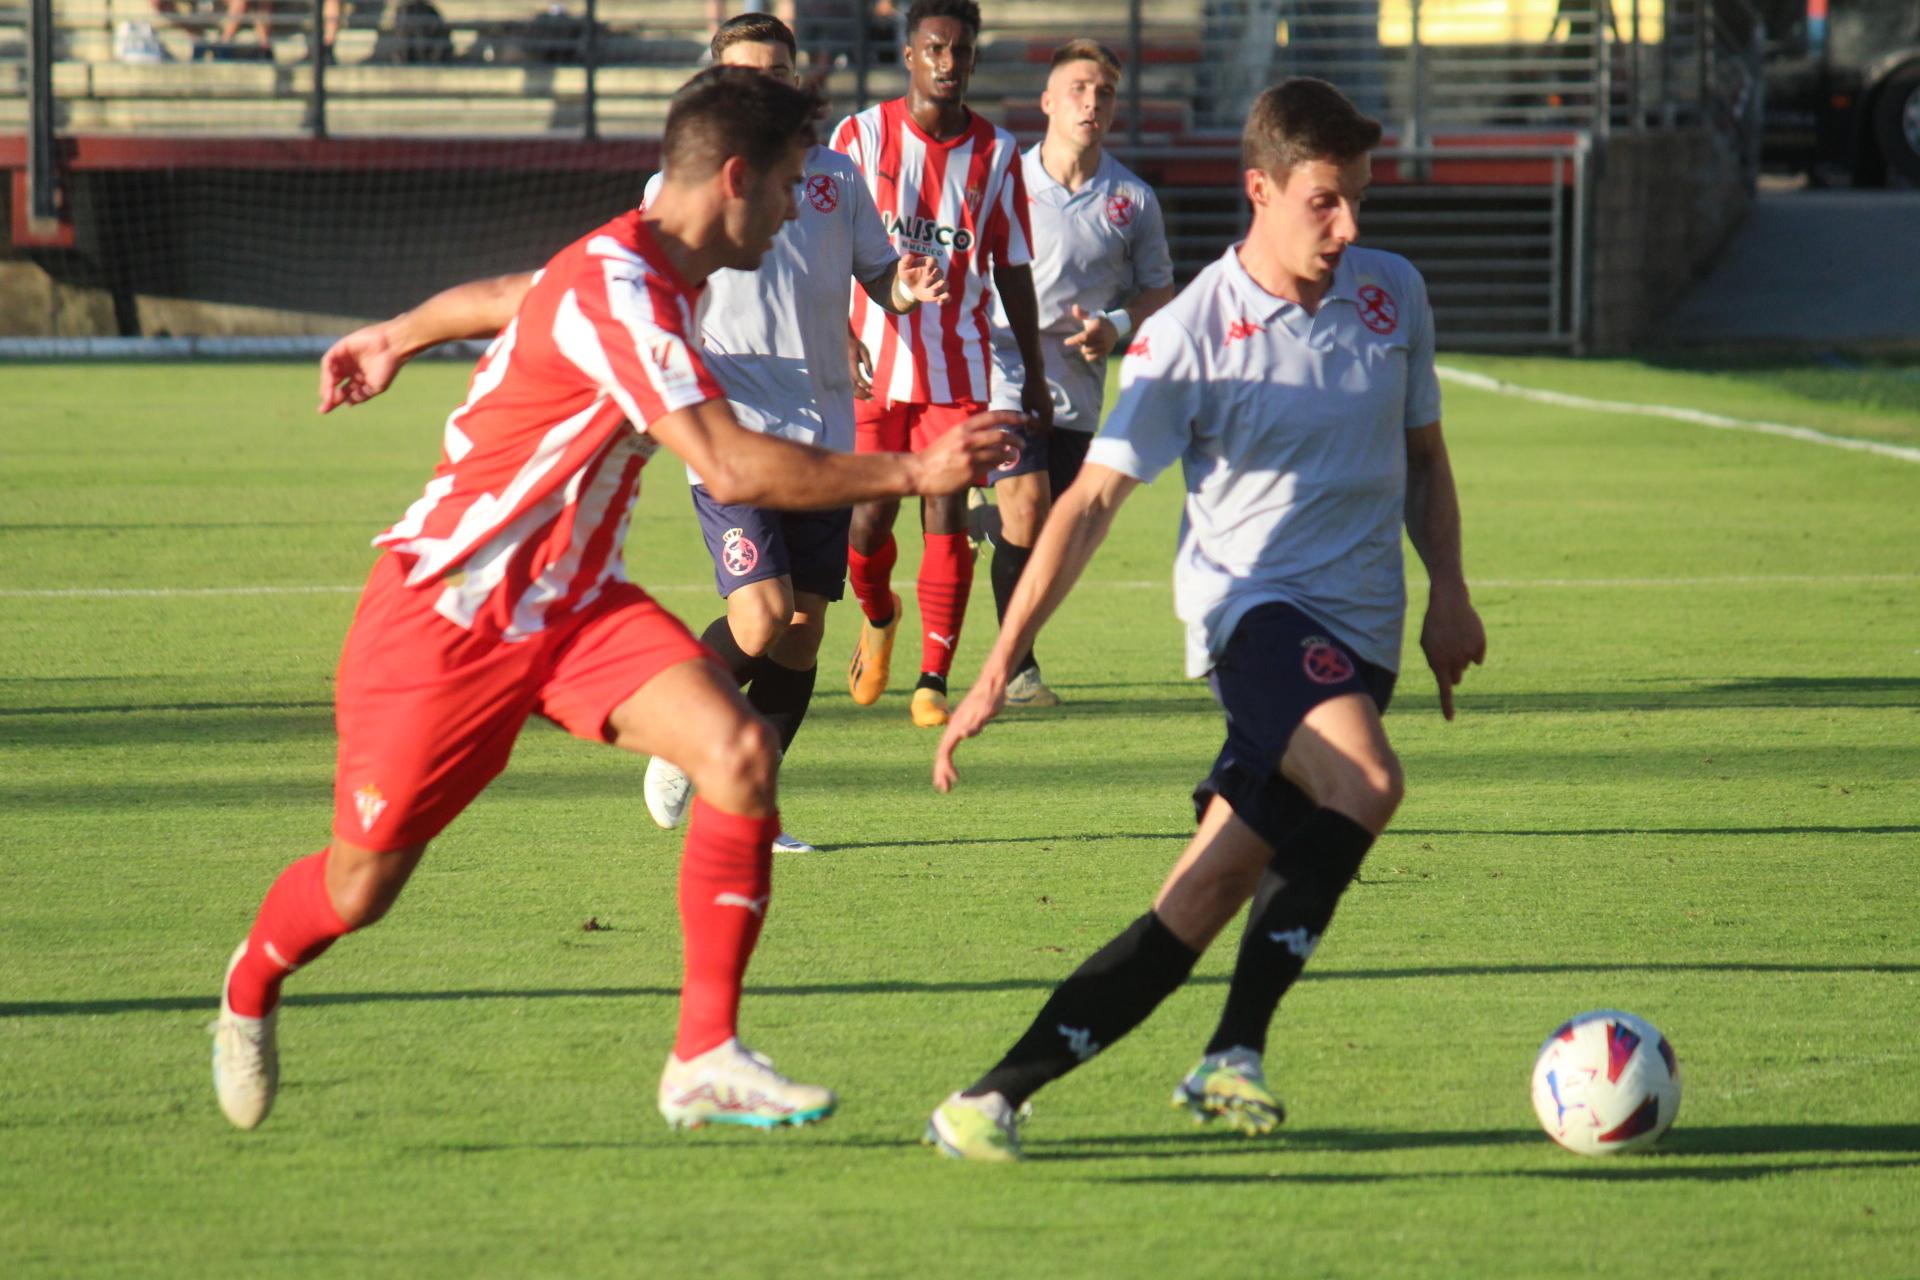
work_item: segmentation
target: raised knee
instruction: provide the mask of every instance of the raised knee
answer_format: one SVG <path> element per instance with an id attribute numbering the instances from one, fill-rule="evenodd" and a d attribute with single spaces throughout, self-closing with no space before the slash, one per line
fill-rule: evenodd
<path id="1" fill-rule="evenodd" d="M 778 739 L 767 722 L 757 716 L 742 717 L 732 732 L 717 735 L 707 748 L 707 781 L 695 776 L 696 788 L 701 790 L 743 792 L 768 796 L 773 791 L 779 753 Z"/>

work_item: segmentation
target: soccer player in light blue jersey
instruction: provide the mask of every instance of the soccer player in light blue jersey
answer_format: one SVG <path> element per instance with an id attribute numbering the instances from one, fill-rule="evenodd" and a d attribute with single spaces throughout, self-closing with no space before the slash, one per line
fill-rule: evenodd
<path id="1" fill-rule="evenodd" d="M 1112 125 L 1121 67 L 1114 53 L 1094 41 L 1076 38 L 1055 50 L 1041 106 L 1048 120 L 1045 138 L 1022 155 L 1034 254 L 1032 268 L 1045 380 L 1054 410 L 1052 430 L 1044 436 L 1023 432 L 1022 450 L 1014 462 L 988 476 L 999 498 L 991 576 L 997 610 L 1002 616 L 1054 496 L 1070 486 L 1101 419 L 1109 353 L 1123 346 L 1128 333 L 1173 298 L 1173 271 L 1160 206 L 1151 188 L 1103 148 Z M 1028 374 L 1005 308 L 996 304 L 992 334 L 994 373 L 991 407 L 1019 409 Z M 1022 656 L 1007 689 L 1009 706 L 1057 706 L 1030 651 Z"/>
<path id="2" fill-rule="evenodd" d="M 1126 353 L 1119 401 L 1043 530 L 977 682 L 952 715 L 933 765 L 936 788 L 955 784 L 954 750 L 1000 712 L 1015 663 L 1078 579 L 1130 491 L 1180 461 L 1187 493 L 1174 572 L 1177 611 L 1188 627 L 1187 674 L 1206 677 L 1227 716 L 1227 741 L 1195 793 L 1198 827 L 1148 911 L 1066 978 L 998 1065 L 935 1110 L 927 1137 L 949 1155 L 990 1161 L 1019 1158 L 1017 1118 L 1029 1095 L 1117 1041 L 1184 982 L 1201 953 L 1251 898 L 1252 907 L 1222 1018 L 1199 1066 L 1177 1086 L 1174 1102 L 1253 1134 L 1271 1131 L 1283 1114 L 1265 1082 L 1262 1059 L 1270 1017 L 1319 941 L 1343 892 L 1399 804 L 1405 782 L 1380 720 L 1395 681 L 1405 604 L 1400 532 L 1404 526 L 1431 579 L 1421 641 L 1447 719 L 1465 667 L 1484 660 L 1485 637 L 1462 571 L 1459 509 L 1441 426 L 1431 313 L 1421 275 L 1403 258 L 1353 245 L 1380 128 L 1326 82 L 1296 77 L 1262 93 L 1243 133 L 1244 185 L 1254 213 L 1251 232 L 1142 327 Z"/>

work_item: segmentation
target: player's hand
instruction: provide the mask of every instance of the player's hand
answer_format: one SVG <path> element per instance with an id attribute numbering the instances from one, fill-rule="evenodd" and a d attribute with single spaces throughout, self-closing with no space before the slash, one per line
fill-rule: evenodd
<path id="1" fill-rule="evenodd" d="M 340 339 L 330 347 L 321 359 L 318 412 L 324 414 L 341 405 L 359 405 L 385 391 L 407 359 L 392 343 L 388 322 L 365 326 Z"/>
<path id="2" fill-rule="evenodd" d="M 1027 426 L 1043 435 L 1052 429 L 1054 407 L 1047 380 L 1044 376 L 1029 375 L 1022 386 L 1021 404 L 1028 420 Z"/>
<path id="3" fill-rule="evenodd" d="M 1484 663 L 1486 640 L 1483 624 L 1462 589 L 1435 593 L 1430 598 L 1421 629 L 1420 644 L 1436 679 L 1442 713 L 1449 722 L 1454 718 L 1453 690 L 1460 682 L 1468 666 Z"/>
<path id="4" fill-rule="evenodd" d="M 1076 303 L 1072 309 L 1073 317 L 1081 326 L 1081 331 L 1066 339 L 1065 345 L 1077 349 L 1086 361 L 1092 363 L 1104 358 L 1118 345 L 1119 332 L 1103 313 L 1089 313 Z"/>
<path id="5" fill-rule="evenodd" d="M 914 492 L 928 496 L 957 492 L 969 486 L 979 476 L 1009 461 L 1014 455 L 1013 439 L 1007 428 L 1022 426 L 1026 421 L 1020 414 L 1002 411 L 990 411 L 974 415 L 942 435 L 925 449 L 910 456 L 916 470 Z"/>
<path id="6" fill-rule="evenodd" d="M 871 378 L 873 369 L 870 357 L 863 343 L 850 331 L 848 337 L 848 356 L 854 394 L 858 400 L 870 400 L 872 396 Z"/>
<path id="7" fill-rule="evenodd" d="M 982 672 L 967 694 L 953 710 L 936 752 L 932 775 L 933 786 L 942 793 L 949 792 L 960 777 L 953 760 L 958 744 L 976 735 L 1004 709 L 1006 680 L 1005 673 L 989 664 Z"/>
<path id="8" fill-rule="evenodd" d="M 944 305 L 951 299 L 944 273 L 935 259 L 928 255 L 910 253 L 902 256 L 896 269 L 896 279 L 903 292 L 921 304 Z"/>

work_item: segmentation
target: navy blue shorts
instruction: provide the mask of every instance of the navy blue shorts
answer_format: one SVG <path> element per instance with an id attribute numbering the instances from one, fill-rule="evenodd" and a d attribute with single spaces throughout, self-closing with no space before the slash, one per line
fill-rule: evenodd
<path id="1" fill-rule="evenodd" d="M 1214 794 L 1225 798 L 1239 817 L 1276 848 L 1311 810 L 1311 801 L 1278 774 L 1278 766 L 1296 729 L 1316 706 L 1337 696 L 1355 692 L 1370 695 L 1381 713 L 1386 711 L 1395 683 L 1396 673 L 1362 659 L 1320 623 L 1292 605 L 1276 602 L 1257 606 L 1241 620 L 1208 678 L 1210 686 L 1227 717 L 1227 737 L 1210 774 L 1193 793 L 1198 817 Z"/>
<path id="2" fill-rule="evenodd" d="M 1010 441 L 1016 449 L 1015 456 L 1009 461 L 987 472 L 980 487 L 991 487 L 1001 479 L 1048 471 L 1049 435 L 1032 432 L 1022 427 L 1007 428 Z"/>
<path id="3" fill-rule="evenodd" d="M 692 500 L 713 565 L 717 589 L 723 598 L 748 583 L 790 575 L 795 592 L 809 592 L 834 602 L 844 597 L 851 509 L 793 513 L 740 504 L 722 504 L 714 501 L 702 485 L 691 486 Z"/>

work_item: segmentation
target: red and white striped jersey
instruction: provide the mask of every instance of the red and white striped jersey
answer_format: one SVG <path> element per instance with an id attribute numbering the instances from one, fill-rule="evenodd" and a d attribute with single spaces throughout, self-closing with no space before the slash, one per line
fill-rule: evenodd
<path id="1" fill-rule="evenodd" d="M 435 611 L 463 628 L 489 630 L 509 639 L 524 638 L 595 600 L 606 582 L 625 579 L 623 549 L 640 470 L 657 446 L 645 435 L 647 424 L 669 412 L 725 395 L 698 355 L 696 311 L 702 292 L 679 277 L 636 210 L 612 221 L 558 253 L 539 274 L 512 323 L 495 339 L 474 371 L 467 400 L 445 422 L 442 458 L 423 494 L 374 544 L 411 558 L 406 584 L 417 589 L 439 582 Z"/>
<path id="2" fill-rule="evenodd" d="M 936 257 L 945 274 L 951 300 L 942 307 L 923 305 L 907 316 L 894 316 L 855 290 L 850 317 L 874 362 L 873 395 L 882 401 L 945 404 L 969 400 L 985 403 L 990 396 L 992 292 L 987 274 L 992 265 L 1017 266 L 1032 260 L 1027 205 L 1019 153 L 1013 135 L 973 113 L 965 131 L 947 141 L 934 140 L 913 121 L 904 98 L 878 104 L 839 123 L 830 144 L 858 164 L 897 251 Z"/>

